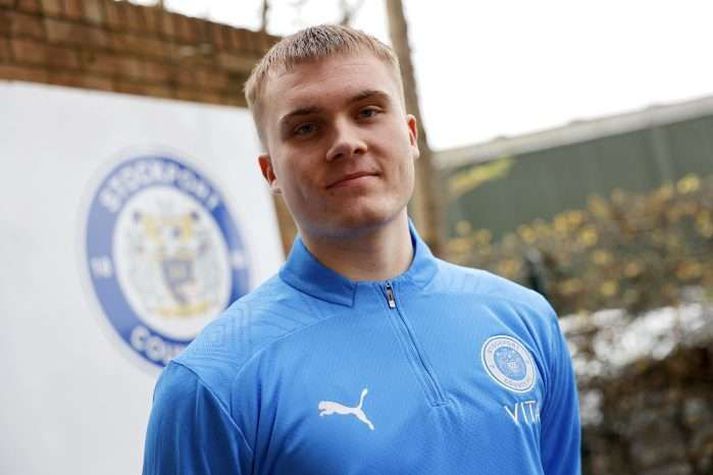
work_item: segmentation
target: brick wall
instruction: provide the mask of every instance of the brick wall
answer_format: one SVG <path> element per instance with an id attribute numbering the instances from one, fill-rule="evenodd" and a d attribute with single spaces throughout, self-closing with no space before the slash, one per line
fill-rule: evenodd
<path id="1" fill-rule="evenodd" d="M 0 80 L 17 80 L 215 104 L 246 107 L 242 87 L 254 64 L 279 38 L 263 33 L 232 27 L 169 12 L 153 7 L 137 6 L 124 1 L 104 0 L 0 0 Z M 295 234 L 295 227 L 281 199 L 275 199 L 283 246 L 287 251 Z"/>
<path id="2" fill-rule="evenodd" d="M 278 38 L 266 34 L 235 28 L 160 10 L 112 0 L 0 0 L 0 79 L 18 80 L 227 105 L 244 106 L 242 86 L 253 64 Z"/>

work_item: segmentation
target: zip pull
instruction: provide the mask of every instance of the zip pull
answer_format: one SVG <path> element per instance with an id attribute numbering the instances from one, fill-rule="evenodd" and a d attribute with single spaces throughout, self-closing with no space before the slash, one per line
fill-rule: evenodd
<path id="1" fill-rule="evenodd" d="M 396 303 L 392 286 L 390 282 L 386 282 L 386 293 L 388 306 L 391 310 L 396 308 Z"/>

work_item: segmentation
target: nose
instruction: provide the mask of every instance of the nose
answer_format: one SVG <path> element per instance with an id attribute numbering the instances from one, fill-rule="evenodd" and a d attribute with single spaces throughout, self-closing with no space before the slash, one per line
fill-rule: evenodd
<path id="1" fill-rule="evenodd" d="M 353 158 L 364 154 L 367 150 L 367 146 L 359 132 L 359 126 L 346 119 L 341 120 L 337 120 L 334 125 L 334 139 L 327 153 L 326 158 L 329 161 L 345 158 Z"/>

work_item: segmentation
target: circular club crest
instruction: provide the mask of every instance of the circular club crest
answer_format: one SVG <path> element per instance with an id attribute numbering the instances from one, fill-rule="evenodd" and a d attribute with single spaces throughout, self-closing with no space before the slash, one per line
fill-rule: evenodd
<path id="1" fill-rule="evenodd" d="M 503 335 L 490 337 L 483 345 L 481 355 L 483 364 L 488 374 L 499 384 L 507 389 L 519 393 L 529 392 L 535 384 L 535 370 L 532 358 L 528 350 L 515 338 Z"/>
<path id="2" fill-rule="evenodd" d="M 175 158 L 159 156 L 146 156 L 125 161 L 113 168 L 100 184 L 91 201 L 86 229 L 86 259 L 92 286 L 104 313 L 113 327 L 128 346 L 146 360 L 159 366 L 164 366 L 189 343 L 206 324 L 248 289 L 248 269 L 242 240 L 218 190 L 203 176 Z"/>

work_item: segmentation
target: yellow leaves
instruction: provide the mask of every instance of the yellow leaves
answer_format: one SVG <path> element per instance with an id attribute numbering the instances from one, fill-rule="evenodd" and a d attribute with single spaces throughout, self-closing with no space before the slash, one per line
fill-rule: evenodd
<path id="1" fill-rule="evenodd" d="M 506 277 L 525 282 L 528 270 L 523 259 L 534 248 L 542 254 L 542 271 L 547 279 L 549 295 L 558 311 L 568 313 L 583 309 L 590 311 L 608 307 L 625 308 L 634 313 L 650 308 L 678 303 L 681 296 L 681 287 L 701 287 L 713 297 L 713 176 L 702 178 L 691 175 L 647 193 L 636 193 L 614 190 L 610 199 L 597 196 L 590 197 L 586 209 L 561 212 L 548 221 L 539 218 L 519 226 L 495 243 L 489 230 L 474 229 L 466 222 L 457 224 L 455 230 L 456 238 L 449 246 L 468 258 L 468 264 L 488 269 Z"/>
<path id="2" fill-rule="evenodd" d="M 456 233 L 460 236 L 464 236 L 468 235 L 471 231 L 472 228 L 471 223 L 465 220 L 461 220 L 456 223 L 455 228 Z"/>
<path id="3" fill-rule="evenodd" d="M 476 244 L 481 246 L 485 246 L 490 245 L 492 238 L 492 234 L 488 229 L 484 229 L 476 232 L 473 236 Z"/>
<path id="4" fill-rule="evenodd" d="M 513 259 L 505 259 L 498 264 L 497 269 L 497 273 L 505 277 L 510 278 L 518 278 L 521 270 L 521 265 L 520 261 Z"/>
<path id="5" fill-rule="evenodd" d="M 517 231 L 519 236 L 523 239 L 524 242 L 531 244 L 535 242 L 536 238 L 536 234 L 533 228 L 529 226 L 525 225 L 519 226 Z"/>
<path id="6" fill-rule="evenodd" d="M 473 247 L 472 244 L 468 238 L 453 238 L 447 242 L 447 247 L 449 254 L 465 254 L 471 252 Z"/>
<path id="7" fill-rule="evenodd" d="M 571 278 L 565 280 L 561 282 L 560 287 L 560 292 L 566 296 L 570 296 L 579 292 L 583 290 L 583 284 L 581 280 L 577 278 Z"/>
<path id="8" fill-rule="evenodd" d="M 617 282 L 613 280 L 607 280 L 601 285 L 599 290 L 601 295 L 605 297 L 611 297 L 617 294 L 618 290 L 619 290 L 619 286 Z"/>
<path id="9" fill-rule="evenodd" d="M 675 275 L 680 279 L 685 281 L 697 278 L 701 276 L 702 272 L 702 268 L 700 264 L 696 262 L 690 261 L 685 261 L 678 265 L 675 271 Z"/>
<path id="10" fill-rule="evenodd" d="M 700 180 L 696 175 L 690 174 L 684 177 L 677 182 L 676 187 L 678 193 L 682 194 L 686 194 L 691 193 L 697 191 L 700 187 Z"/>
<path id="11" fill-rule="evenodd" d="M 642 270 L 642 266 L 636 262 L 628 262 L 624 268 L 624 275 L 629 278 L 634 278 L 641 274 Z"/>
<path id="12" fill-rule="evenodd" d="M 670 200 L 673 196 L 674 192 L 674 188 L 670 183 L 666 183 L 657 190 L 656 190 L 653 197 L 661 201 L 665 201 Z"/>
<path id="13" fill-rule="evenodd" d="M 592 253 L 591 260 L 595 265 L 600 266 L 606 266 L 612 263 L 613 259 L 613 255 L 608 251 L 602 250 L 597 249 Z"/>
<path id="14" fill-rule="evenodd" d="M 703 237 L 709 239 L 713 236 L 713 223 L 710 212 L 703 211 L 696 216 L 695 225 L 697 232 Z"/>
<path id="15" fill-rule="evenodd" d="M 597 244 L 599 237 L 597 230 L 592 226 L 588 226 L 582 230 L 579 234 L 577 239 L 579 244 L 586 248 L 592 247 Z"/>
<path id="16" fill-rule="evenodd" d="M 555 231 L 560 234 L 566 234 L 570 227 L 569 222 L 565 214 L 561 214 L 556 216 L 553 223 Z"/>
<path id="17" fill-rule="evenodd" d="M 602 218 L 608 218 L 610 214 L 609 207 L 604 199 L 596 195 L 594 195 L 589 198 L 588 203 L 588 208 L 592 213 L 595 217 Z"/>
<path id="18" fill-rule="evenodd" d="M 488 181 L 496 180 L 507 176 L 515 161 L 509 157 L 505 157 L 485 164 L 481 164 L 470 167 L 464 171 L 458 173 L 448 180 L 448 188 L 452 199 L 456 199 L 462 195 L 475 189 Z"/>

